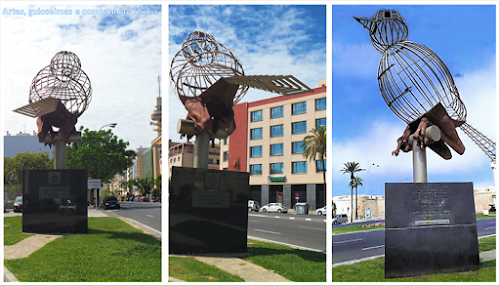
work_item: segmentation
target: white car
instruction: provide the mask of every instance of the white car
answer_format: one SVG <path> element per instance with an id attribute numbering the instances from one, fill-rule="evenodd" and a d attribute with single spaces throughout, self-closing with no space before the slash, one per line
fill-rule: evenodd
<path id="1" fill-rule="evenodd" d="M 326 217 L 327 210 L 325 205 L 324 207 L 317 209 L 316 210 L 316 214 L 320 216 L 325 215 Z"/>
<path id="2" fill-rule="evenodd" d="M 259 211 L 264 213 L 268 212 L 287 213 L 287 208 L 281 203 L 269 203 L 269 204 L 262 206 Z"/>

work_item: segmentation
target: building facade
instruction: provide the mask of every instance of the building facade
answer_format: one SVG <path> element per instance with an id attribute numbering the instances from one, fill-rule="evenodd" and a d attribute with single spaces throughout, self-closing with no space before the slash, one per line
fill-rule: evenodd
<path id="1" fill-rule="evenodd" d="M 182 167 L 188 167 L 192 168 L 194 165 L 194 155 L 195 143 L 190 142 L 178 143 L 171 142 L 169 150 L 169 179 L 171 176 L 171 166 Z M 208 162 L 208 169 L 219 170 L 220 162 L 220 144 L 215 142 L 214 146 L 210 145 L 209 149 Z"/>
<path id="2" fill-rule="evenodd" d="M 259 201 L 261 205 L 274 202 L 280 202 L 291 208 L 298 202 L 308 202 L 311 210 L 325 206 L 325 198 L 321 160 L 310 161 L 302 156 L 304 149 L 302 145 L 305 136 L 310 135 L 311 130 L 320 126 L 326 126 L 327 106 L 325 81 L 321 80 L 317 88 L 309 93 L 287 96 L 278 96 L 254 102 L 237 104 L 233 107 L 236 129 L 227 140 L 221 140 L 220 169 L 224 170 L 246 172 L 250 172 L 250 199 Z"/>
<path id="3" fill-rule="evenodd" d="M 6 136 L 4 136 L 4 157 L 13 158 L 16 154 L 26 152 L 26 151 L 31 152 L 37 153 L 42 152 L 47 152 L 51 160 L 53 156 L 52 150 L 49 146 L 39 142 L 39 140 L 35 131 L 33 131 L 33 134 L 23 133 L 19 133 L 13 136 L 7 130 Z"/>

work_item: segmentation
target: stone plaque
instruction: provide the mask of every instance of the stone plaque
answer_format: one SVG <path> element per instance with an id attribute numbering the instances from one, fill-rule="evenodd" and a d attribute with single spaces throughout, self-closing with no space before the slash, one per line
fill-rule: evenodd
<path id="1" fill-rule="evenodd" d="M 23 170 L 23 232 L 40 233 L 44 234 L 59 233 L 88 233 L 87 216 L 87 170 Z"/>
<path id="2" fill-rule="evenodd" d="M 473 187 L 472 183 L 386 183 L 385 191 L 386 199 L 385 262 L 385 274 L 386 278 L 402 277 L 444 272 L 450 272 L 470 270 L 479 266 L 479 254 L 477 238 L 477 228 L 475 216 Z"/>
<path id="3" fill-rule="evenodd" d="M 247 249 L 248 199 L 250 189 L 249 184 L 249 173 L 179 167 L 172 167 L 172 177 L 169 192 L 169 254 L 178 254 L 221 253 L 245 253 Z"/>

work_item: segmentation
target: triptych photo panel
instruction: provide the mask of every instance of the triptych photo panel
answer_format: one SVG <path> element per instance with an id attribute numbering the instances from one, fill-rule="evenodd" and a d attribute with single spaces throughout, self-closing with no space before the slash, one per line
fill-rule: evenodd
<path id="1" fill-rule="evenodd" d="M 160 1 L 153 3 L 79 3 L 1 1 L 0 27 L 0 105 L 4 208 L 3 283 L 22 282 L 29 285 L 44 282 L 171 284 L 288 284 L 404 283 L 497 282 L 496 206 L 498 175 L 496 153 L 499 124 L 499 2 L 463 3 L 396 2 L 378 3 L 329 1 L 305 2 L 248 3 Z M 162 148 L 162 135 L 168 136 L 168 149 Z M 162 108 L 166 115 L 162 129 Z"/>

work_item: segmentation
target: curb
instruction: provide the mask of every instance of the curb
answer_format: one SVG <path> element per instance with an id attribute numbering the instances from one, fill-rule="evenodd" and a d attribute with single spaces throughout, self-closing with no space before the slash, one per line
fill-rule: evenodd
<path id="1" fill-rule="evenodd" d="M 20 282 L 8 269 L 4 266 L 4 282 Z"/>
<path id="2" fill-rule="evenodd" d="M 187 282 L 173 277 L 169 277 L 168 280 L 168 282 Z"/>

